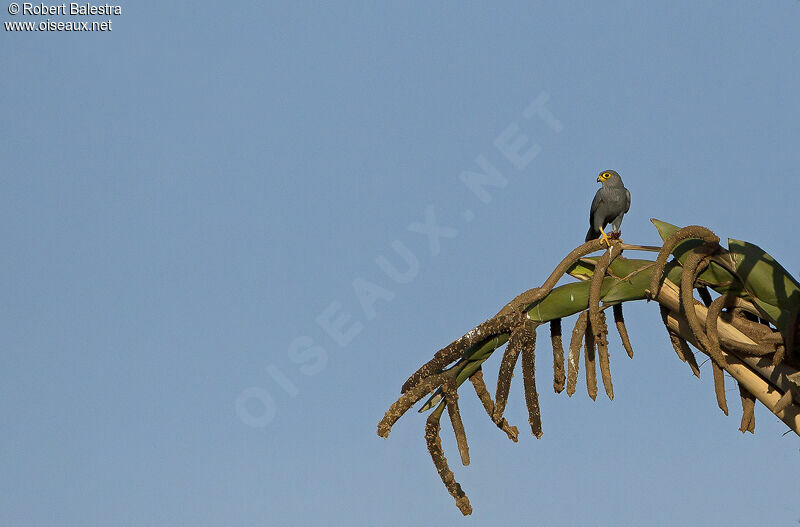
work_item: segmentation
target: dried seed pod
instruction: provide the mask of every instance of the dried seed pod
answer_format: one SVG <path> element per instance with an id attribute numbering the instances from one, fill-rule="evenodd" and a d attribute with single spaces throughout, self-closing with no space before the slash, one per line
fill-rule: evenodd
<path id="1" fill-rule="evenodd" d="M 562 338 L 562 330 L 561 319 L 555 319 L 550 322 L 551 339 L 553 351 L 554 369 L 554 373 L 553 386 L 556 393 L 560 393 L 564 389 L 566 380 L 565 377 L 564 352 Z"/>
<path id="2" fill-rule="evenodd" d="M 692 372 L 696 377 L 700 378 L 700 370 L 694 353 L 687 342 L 675 332 L 669 330 L 669 335 L 671 343 L 679 358 L 683 361 L 688 363 Z"/>
<path id="3" fill-rule="evenodd" d="M 508 332 L 511 328 L 516 326 L 522 321 L 523 315 L 518 312 L 511 312 L 501 316 L 499 315 L 482 323 L 458 339 L 436 352 L 433 358 L 411 375 L 401 388 L 401 394 L 411 389 L 424 378 L 435 373 L 439 373 L 449 364 L 461 358 L 471 347 L 494 337 Z"/>
<path id="4" fill-rule="evenodd" d="M 718 249 L 718 245 L 707 244 L 697 248 L 687 258 L 681 276 L 680 291 L 681 305 L 686 319 L 697 343 L 718 363 L 724 364 L 724 359 L 721 354 L 711 350 L 703 327 L 700 323 L 696 312 L 693 294 L 694 284 L 698 274 L 708 265 L 710 254 Z"/>
<path id="5" fill-rule="evenodd" d="M 599 338 L 601 325 L 600 322 L 600 297 L 603 280 L 610 264 L 620 253 L 615 251 L 615 247 L 620 243 L 618 242 L 611 245 L 598 260 L 591 278 L 588 298 L 589 320 L 589 324 L 593 329 L 595 338 Z"/>
<path id="6" fill-rule="evenodd" d="M 408 378 L 401 388 L 401 393 L 403 394 L 414 388 L 424 378 L 441 372 L 446 366 L 460 358 L 463 352 L 454 342 L 435 353 L 433 358 L 422 366 Z"/>
<path id="7" fill-rule="evenodd" d="M 729 295 L 725 294 L 712 301 L 709 307 L 706 317 L 706 329 L 709 354 L 713 357 L 720 357 L 720 360 L 724 360 L 719 341 L 719 337 L 717 329 L 718 320 L 722 309 L 726 302 L 730 302 Z"/>
<path id="8" fill-rule="evenodd" d="M 743 318 L 734 316 L 731 320 L 731 324 L 737 329 L 758 344 L 753 345 L 742 343 L 731 343 L 736 351 L 748 355 L 762 356 L 772 354 L 778 356 L 782 350 L 782 346 L 777 348 L 773 345 L 760 344 L 761 340 L 781 335 L 760 324 L 748 321 Z M 720 337 L 718 333 L 718 322 L 724 307 L 735 307 L 747 310 L 754 309 L 750 304 L 733 294 L 726 293 L 713 301 L 708 309 L 706 320 L 706 333 L 709 346 L 709 351 L 712 357 L 718 356 L 724 360 L 720 345 Z"/>
<path id="9" fill-rule="evenodd" d="M 567 368 L 567 394 L 571 397 L 575 392 L 579 370 L 579 361 L 581 346 L 587 326 L 588 312 L 583 310 L 578 317 L 571 337 Z"/>
<path id="10" fill-rule="evenodd" d="M 493 419 L 496 422 L 502 419 L 508 396 L 511 382 L 516 364 L 524 342 L 524 338 L 520 330 L 516 330 L 511 334 L 499 368 L 495 399 L 495 407 Z"/>
<path id="11" fill-rule="evenodd" d="M 746 432 L 754 433 L 755 425 L 754 407 L 755 403 L 755 396 L 740 384 L 739 385 L 739 390 L 742 404 L 743 412 L 742 418 L 739 430 L 744 434 Z"/>
<path id="12" fill-rule="evenodd" d="M 633 358 L 634 355 L 625 323 L 623 314 L 622 303 L 613 305 L 613 312 L 615 324 L 625 349 L 629 357 Z"/>
<path id="13" fill-rule="evenodd" d="M 585 375 L 588 394 L 592 400 L 596 400 L 597 392 L 596 366 L 595 363 L 595 338 L 591 326 L 588 326 L 585 332 L 584 359 L 585 357 Z"/>
<path id="14" fill-rule="evenodd" d="M 713 243 L 718 243 L 719 239 L 713 232 L 702 226 L 688 226 L 678 230 L 666 240 L 659 251 L 653 271 L 652 277 L 649 289 L 650 293 L 650 298 L 654 298 L 658 295 L 663 277 L 666 264 L 671 253 L 678 244 L 686 239 L 695 238 L 707 241 Z"/>
<path id="15" fill-rule="evenodd" d="M 669 314 L 669 310 L 664 306 L 660 304 L 660 311 L 663 322 L 668 332 L 671 344 L 679 359 L 683 362 L 687 362 L 692 370 L 693 374 L 699 378 L 700 376 L 700 371 L 694 354 L 686 341 L 679 335 L 672 330 L 668 325 L 667 318 Z"/>
<path id="16" fill-rule="evenodd" d="M 482 370 L 479 368 L 470 378 L 475 390 L 487 413 L 494 423 L 494 403 L 483 378 Z M 504 417 L 496 425 L 507 434 L 512 441 L 518 442 L 518 430 L 516 426 L 511 426 Z"/>
<path id="17" fill-rule="evenodd" d="M 378 435 L 385 438 L 389 435 L 391 428 L 402 415 L 423 397 L 434 390 L 444 382 L 447 374 L 441 373 L 425 378 L 411 389 L 403 394 L 391 405 L 378 425 Z"/>
<path id="18" fill-rule="evenodd" d="M 607 336 L 608 332 L 605 313 L 601 312 L 599 319 L 601 326 L 600 336 L 596 337 L 596 341 L 599 358 L 600 370 L 603 383 L 606 393 L 610 400 L 614 399 L 613 387 L 610 370 L 610 361 Z"/>
<path id="19" fill-rule="evenodd" d="M 441 440 L 439 434 L 441 426 L 440 421 L 444 406 L 444 401 L 429 416 L 426 421 L 425 432 L 425 437 L 430 455 L 439 475 L 448 491 L 454 498 L 457 506 L 464 516 L 472 514 L 472 509 L 468 498 L 455 478 L 453 472 L 449 467 L 441 444 Z"/>
<path id="20" fill-rule="evenodd" d="M 536 387 L 535 374 L 535 356 L 536 328 L 535 324 L 527 324 L 524 330 L 525 338 L 522 351 L 522 362 L 523 380 L 525 391 L 526 404 L 529 415 L 529 422 L 533 435 L 540 439 L 542 435 L 541 414 Z"/>
<path id="21" fill-rule="evenodd" d="M 725 415 L 728 415 L 728 411 L 725 393 L 724 380 L 724 372 L 718 363 L 712 359 L 711 359 L 715 392 L 718 405 Z"/>
<path id="22" fill-rule="evenodd" d="M 453 378 L 450 378 L 442 384 L 442 389 L 444 400 L 454 432 L 463 466 L 467 466 L 470 463 L 468 446 L 464 426 L 460 414 L 458 403 L 458 388 Z"/>

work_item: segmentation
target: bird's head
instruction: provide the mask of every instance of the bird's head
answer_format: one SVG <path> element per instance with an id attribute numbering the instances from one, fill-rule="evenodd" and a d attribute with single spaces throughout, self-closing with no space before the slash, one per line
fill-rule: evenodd
<path id="1" fill-rule="evenodd" d="M 622 181 L 620 175 L 616 171 L 612 170 L 604 170 L 597 176 L 597 181 L 602 183 L 603 185 L 616 186 L 622 186 Z"/>

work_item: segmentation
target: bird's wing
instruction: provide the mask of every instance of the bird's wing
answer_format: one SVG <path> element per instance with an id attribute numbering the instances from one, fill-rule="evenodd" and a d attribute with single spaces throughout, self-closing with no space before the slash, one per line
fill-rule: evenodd
<path id="1" fill-rule="evenodd" d="M 625 188 L 626 199 L 625 212 L 627 213 L 629 210 L 631 202 L 631 195 L 629 190 Z"/>
<path id="2" fill-rule="evenodd" d="M 591 204 L 589 216 L 589 222 L 592 226 L 595 212 L 596 212 L 602 200 L 601 193 L 602 187 L 596 193 Z"/>

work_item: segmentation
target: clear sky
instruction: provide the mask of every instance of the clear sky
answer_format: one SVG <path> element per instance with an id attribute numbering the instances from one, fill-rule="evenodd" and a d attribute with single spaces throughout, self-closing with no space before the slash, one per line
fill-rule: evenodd
<path id="1" fill-rule="evenodd" d="M 795 491 L 800 467 L 799 439 L 759 404 L 755 436 L 739 434 L 739 398 L 729 378 L 729 418 L 717 409 L 707 362 L 699 382 L 673 353 L 655 305 L 640 302 L 625 311 L 636 356 L 629 361 L 615 335 L 610 336 L 616 400 L 589 400 L 582 385 L 574 398 L 552 394 L 547 332 L 540 330 L 539 376 L 544 434 L 540 441 L 525 433 L 514 445 L 488 421 L 477 399 L 465 389 L 461 407 L 471 447 L 472 466 L 461 467 L 446 418 L 442 441 L 476 512 L 464 520 L 440 482 L 423 443 L 423 415 L 404 416 L 387 441 L 376 436 L 376 424 L 408 375 L 442 346 L 494 313 L 518 292 L 541 283 L 560 258 L 582 241 L 599 170 L 617 169 L 633 197 L 622 231 L 628 243 L 655 243 L 652 216 L 680 225 L 704 224 L 720 235 L 757 242 L 796 274 L 800 255 L 796 240 L 800 155 L 800 2 L 533 2 L 345 3 L 139 2 L 122 3 L 122 15 L 80 18 L 113 21 L 112 32 L 1 32 L 0 49 L 2 107 L 0 255 L 0 526 L 492 525 L 797 525 L 800 513 Z M 476 195 L 461 179 L 491 165 L 502 183 Z M 524 432 L 527 418 L 518 374 L 506 416 Z M 525 156 L 503 155 L 501 146 L 517 139 Z M 3 3 L 0 22 L 49 18 L 8 14 Z M 499 355 L 486 364 L 493 387 Z M 355 290 L 375 296 L 363 306 Z M 524 112 L 537 100 L 545 112 Z"/>

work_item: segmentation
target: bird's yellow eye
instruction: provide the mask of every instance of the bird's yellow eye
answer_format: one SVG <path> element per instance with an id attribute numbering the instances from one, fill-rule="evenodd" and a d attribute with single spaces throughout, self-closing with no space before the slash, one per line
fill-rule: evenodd
<path id="1" fill-rule="evenodd" d="M 601 175 L 601 179 L 603 179 L 604 180 L 609 178 L 610 176 L 610 174 L 606 172 Z"/>

